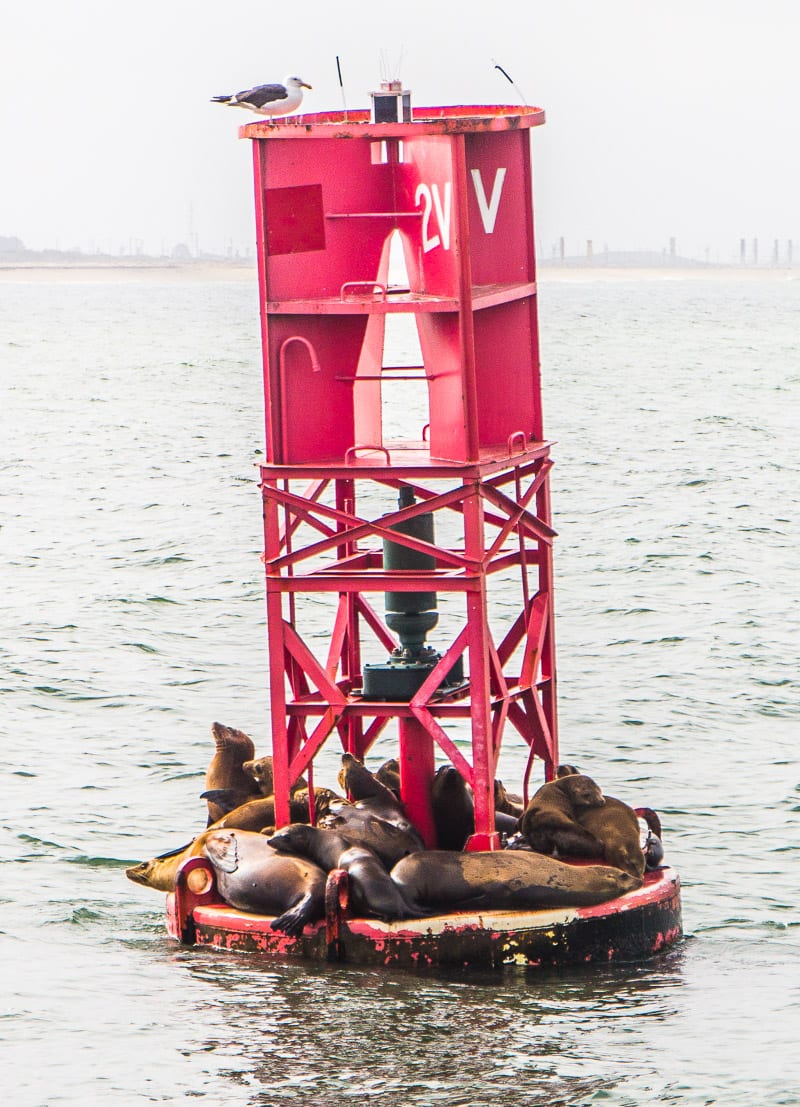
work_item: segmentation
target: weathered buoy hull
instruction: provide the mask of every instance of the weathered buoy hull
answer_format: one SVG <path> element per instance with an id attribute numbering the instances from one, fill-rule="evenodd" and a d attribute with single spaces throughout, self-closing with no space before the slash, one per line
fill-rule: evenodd
<path id="1" fill-rule="evenodd" d="M 350 917 L 347 910 L 346 875 L 337 870 L 329 875 L 325 919 L 305 928 L 297 938 L 270 929 L 271 917 L 239 911 L 220 902 L 210 870 L 206 870 L 206 888 L 197 894 L 187 886 L 188 874 L 205 864 L 201 858 L 186 862 L 179 873 L 175 892 L 168 897 L 168 930 L 171 936 L 184 943 L 230 951 L 324 961 L 412 968 L 422 966 L 498 967 L 509 964 L 543 967 L 644 959 L 672 947 L 683 938 L 679 876 L 669 867 L 647 875 L 642 888 L 596 907 L 526 911 L 464 912 L 389 923 L 374 919 Z"/>

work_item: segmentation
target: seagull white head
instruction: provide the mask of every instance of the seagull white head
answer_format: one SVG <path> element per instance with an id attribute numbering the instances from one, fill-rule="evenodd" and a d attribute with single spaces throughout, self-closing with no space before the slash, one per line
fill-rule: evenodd
<path id="1" fill-rule="evenodd" d="M 212 98 L 212 102 L 224 103 L 228 106 L 241 107 L 263 116 L 277 116 L 289 114 L 297 110 L 302 102 L 303 89 L 311 89 L 311 85 L 298 76 L 293 75 L 285 77 L 282 83 L 265 84 L 231 95 L 223 95 Z"/>

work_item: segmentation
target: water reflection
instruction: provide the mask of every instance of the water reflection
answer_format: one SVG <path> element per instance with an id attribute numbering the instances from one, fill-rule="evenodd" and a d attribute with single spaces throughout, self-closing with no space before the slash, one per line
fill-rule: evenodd
<path id="1" fill-rule="evenodd" d="M 248 1087 L 253 1105 L 302 1101 L 310 1107 L 328 1107 L 353 1102 L 418 1105 L 530 1105 L 579 1104 L 614 1087 L 629 1074 L 614 1035 L 621 1032 L 640 1060 L 655 1026 L 677 1015 L 676 990 L 683 982 L 681 950 L 649 963 L 595 967 L 582 970 L 535 972 L 512 966 L 497 973 L 451 971 L 416 974 L 356 967 L 281 963 L 203 951 L 181 951 L 174 964 L 192 979 L 206 985 L 204 1011 L 198 1013 L 206 1032 L 193 1040 L 192 1049 L 231 1059 L 221 1070 L 236 1088 Z"/>

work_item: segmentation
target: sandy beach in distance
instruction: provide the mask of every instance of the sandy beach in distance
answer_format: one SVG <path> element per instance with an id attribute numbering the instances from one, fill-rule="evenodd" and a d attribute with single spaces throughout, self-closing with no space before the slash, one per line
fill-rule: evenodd
<path id="1" fill-rule="evenodd" d="M 146 281 L 156 279 L 183 281 L 248 281 L 257 279 L 257 271 L 255 263 L 200 262 L 196 263 L 126 263 L 121 261 L 106 263 L 54 263 L 0 262 L 0 282 L 56 281 L 95 282 Z"/>
<path id="2" fill-rule="evenodd" d="M 72 263 L 0 262 L 0 282 L 57 281 L 88 282 L 151 281 L 155 279 L 171 281 L 255 281 L 258 275 L 255 262 L 218 262 L 201 260 L 197 262 L 172 263 L 142 262 Z M 780 281 L 797 279 L 800 269 L 789 266 L 708 265 L 687 266 L 677 265 L 652 266 L 560 265 L 539 262 L 538 277 L 541 282 L 642 281 L 705 281 L 731 277 L 749 281 Z"/>

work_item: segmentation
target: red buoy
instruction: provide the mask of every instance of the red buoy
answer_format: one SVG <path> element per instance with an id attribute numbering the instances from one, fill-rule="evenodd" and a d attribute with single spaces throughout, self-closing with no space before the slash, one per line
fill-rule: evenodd
<path id="1" fill-rule="evenodd" d="M 549 443 L 543 433 L 529 131 L 545 121 L 540 108 L 499 106 L 411 108 L 402 89 L 386 88 L 372 110 L 322 113 L 242 126 L 240 134 L 253 142 L 266 421 L 266 462 L 261 468 L 276 823 L 288 824 L 290 784 L 304 773 L 312 784 L 314 758 L 329 739 L 362 761 L 379 737 L 395 726 L 403 804 L 430 849 L 438 846 L 430 798 L 437 749 L 459 771 L 474 795 L 475 829 L 466 849 L 497 850 L 493 786 L 503 739 L 511 728 L 530 750 L 524 792 L 535 757 L 550 780 L 558 763 Z M 658 874 L 623 908 L 617 900 L 598 930 L 598 909 L 500 915 L 383 924 L 349 919 L 339 876 L 330 876 L 326 922 L 299 940 L 270 932 L 267 920 L 219 906 L 210 870 L 198 896 L 186 882 L 189 871 L 206 863 L 196 858 L 184 865 L 170 909 L 170 932 L 179 938 L 235 948 L 349 957 L 393 961 L 523 961 L 585 960 L 590 946 L 611 957 L 609 941 L 626 955 L 642 955 L 680 935 L 680 907 L 676 874 Z M 383 398 L 401 380 L 417 382 L 425 417 L 400 440 L 389 439 L 383 424 Z M 383 351 L 387 315 L 412 316 L 422 352 L 419 366 L 388 365 Z M 399 235 L 408 283 L 390 284 L 390 247 Z M 618 939 L 632 911 L 653 921 Z M 488 614 L 499 596 L 506 614 L 502 627 L 493 626 Z M 457 745 L 446 725 L 459 719 L 470 740 Z M 319 635 L 321 600 L 331 613 L 327 634 Z M 439 625 L 438 602 L 447 600 L 447 629 Z M 573 936 L 553 944 L 554 926 Z M 398 95 L 397 110 L 383 100 Z"/>

